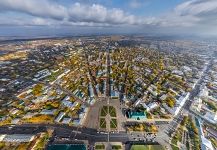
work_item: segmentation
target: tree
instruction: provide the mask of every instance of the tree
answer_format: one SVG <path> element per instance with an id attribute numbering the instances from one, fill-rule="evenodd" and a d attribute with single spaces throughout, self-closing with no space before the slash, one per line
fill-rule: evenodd
<path id="1" fill-rule="evenodd" d="M 33 89 L 32 93 L 33 91 L 33 95 L 35 95 L 36 96 L 41 94 L 43 86 L 41 85 L 43 84 L 37 84 Z"/>
<path id="2" fill-rule="evenodd" d="M 174 98 L 170 97 L 169 96 L 166 100 L 167 105 L 172 108 L 173 106 L 174 108 L 175 102 Z"/>
<path id="3" fill-rule="evenodd" d="M 186 125 L 186 124 L 188 121 L 188 117 L 186 116 L 185 115 L 181 123 L 182 126 Z"/>

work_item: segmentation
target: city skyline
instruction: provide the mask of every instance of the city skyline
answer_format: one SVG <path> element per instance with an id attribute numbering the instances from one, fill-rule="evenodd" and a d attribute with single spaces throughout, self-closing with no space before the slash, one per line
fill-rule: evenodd
<path id="1" fill-rule="evenodd" d="M 167 1 L 163 3 L 158 0 L 128 0 L 124 2 L 119 0 L 116 1 L 112 0 L 107 1 L 103 0 L 77 0 L 79 1 L 62 0 L 64 1 L 56 0 L 0 0 L 0 32 L 1 36 L 25 36 L 28 32 L 28 36 L 39 36 L 44 35 L 48 36 L 82 34 L 135 34 L 142 34 L 177 35 L 216 36 L 217 30 L 215 27 L 217 23 L 216 16 L 217 1 L 213 0 L 203 1 L 205 0 L 175 0 L 171 2 Z"/>

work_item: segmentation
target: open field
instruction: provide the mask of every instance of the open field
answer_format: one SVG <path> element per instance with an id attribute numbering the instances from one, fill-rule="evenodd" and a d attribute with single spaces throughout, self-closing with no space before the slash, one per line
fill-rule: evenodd
<path id="1" fill-rule="evenodd" d="M 103 106 L 101 110 L 101 111 L 100 115 L 104 117 L 105 116 L 108 114 L 108 107 L 107 106 Z"/>
<path id="2" fill-rule="evenodd" d="M 109 113 L 111 117 L 116 117 L 116 111 L 114 107 L 113 106 L 109 106 Z"/>
<path id="3" fill-rule="evenodd" d="M 113 128 L 117 128 L 117 119 L 111 119 L 110 124 L 110 128 L 115 129 Z"/>
<path id="4" fill-rule="evenodd" d="M 131 150 L 164 150 L 164 148 L 160 145 L 133 145 L 131 148 Z"/>
<path id="5" fill-rule="evenodd" d="M 100 118 L 100 128 L 101 128 L 105 129 L 106 127 L 106 120 L 104 118 Z"/>

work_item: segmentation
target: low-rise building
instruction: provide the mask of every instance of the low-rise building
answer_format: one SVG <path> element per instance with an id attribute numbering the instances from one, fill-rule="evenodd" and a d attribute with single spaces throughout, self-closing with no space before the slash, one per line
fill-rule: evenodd
<path id="1" fill-rule="evenodd" d="M 43 69 L 45 70 L 42 70 L 38 72 L 36 72 L 38 73 L 34 75 L 34 79 L 32 80 L 37 81 L 46 77 L 52 74 L 51 73 L 48 69 Z"/>
<path id="2" fill-rule="evenodd" d="M 56 116 L 55 122 L 58 122 L 59 123 L 64 116 L 65 114 L 65 112 L 60 112 L 57 117 Z"/>
<path id="3" fill-rule="evenodd" d="M 206 115 L 205 113 L 204 118 L 211 122 L 215 124 L 217 124 L 217 112 L 206 112 Z"/>
<path id="4" fill-rule="evenodd" d="M 63 118 L 62 121 L 63 124 L 69 124 L 70 123 L 72 119 L 70 118 Z"/>
<path id="5" fill-rule="evenodd" d="M 201 145 L 201 150 L 214 150 L 214 149 L 210 140 L 207 139 L 204 135 L 202 125 L 201 119 L 196 119 L 195 122 L 196 120 L 197 129 L 198 127 L 200 137 Z"/>
<path id="6" fill-rule="evenodd" d="M 201 150 L 214 150 L 214 149 L 210 140 L 209 140 L 203 136 L 201 136 Z"/>
<path id="7" fill-rule="evenodd" d="M 148 112 L 158 107 L 159 106 L 157 102 L 154 102 L 147 105 L 147 110 Z"/>
<path id="8" fill-rule="evenodd" d="M 40 113 L 40 114 L 47 115 L 54 115 L 54 114 L 57 110 L 56 109 L 46 110 L 48 109 L 43 109 Z"/>
<path id="9" fill-rule="evenodd" d="M 25 142 L 29 142 L 33 140 L 35 136 L 36 135 L 28 134 L 13 134 L 9 135 L 5 134 L 7 135 L 0 135 L 0 141 L 7 142 L 20 142 L 18 143 Z"/>
<path id="10" fill-rule="evenodd" d="M 11 123 L 12 124 L 18 124 L 20 120 L 19 118 L 16 118 L 12 120 Z"/>

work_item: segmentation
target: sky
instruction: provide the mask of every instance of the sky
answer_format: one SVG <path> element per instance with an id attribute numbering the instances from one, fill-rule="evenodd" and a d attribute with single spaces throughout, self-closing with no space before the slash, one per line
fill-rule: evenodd
<path id="1" fill-rule="evenodd" d="M 217 0 L 0 0 L 0 36 L 44 36 L 67 35 L 92 34 L 134 34 L 181 35 L 217 36 Z"/>

